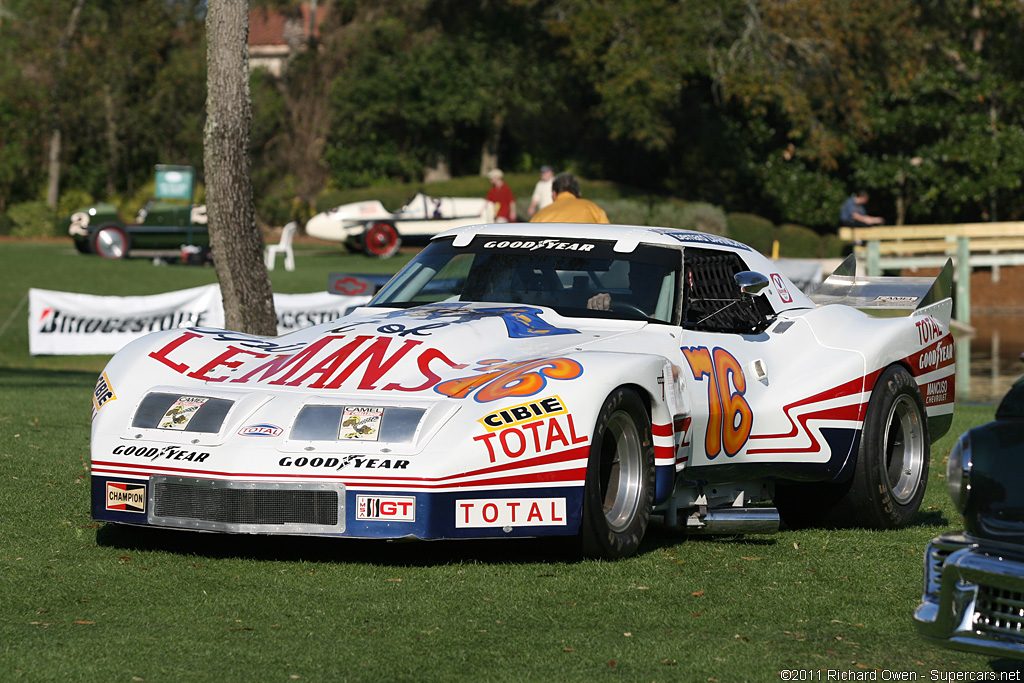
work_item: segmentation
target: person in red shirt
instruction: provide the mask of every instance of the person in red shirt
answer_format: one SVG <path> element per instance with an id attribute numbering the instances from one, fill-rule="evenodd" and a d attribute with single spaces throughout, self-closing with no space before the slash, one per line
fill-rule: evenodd
<path id="1" fill-rule="evenodd" d="M 486 196 L 486 200 L 494 204 L 495 223 L 517 222 L 517 216 L 514 196 L 510 188 L 503 180 L 503 172 L 499 169 L 493 169 L 487 173 L 492 186 Z"/>

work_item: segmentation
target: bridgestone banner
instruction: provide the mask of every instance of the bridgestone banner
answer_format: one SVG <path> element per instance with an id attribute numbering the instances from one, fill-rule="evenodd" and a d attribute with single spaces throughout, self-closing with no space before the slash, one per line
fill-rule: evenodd
<path id="1" fill-rule="evenodd" d="M 124 297 L 88 295 L 32 288 L 29 292 L 29 345 L 31 355 L 113 354 L 126 344 L 151 332 L 184 327 L 222 328 L 225 323 L 219 286 L 215 284 L 157 295 Z M 274 295 L 279 335 L 338 318 L 369 301 L 370 296 L 342 296 L 321 292 L 317 293 Z"/>

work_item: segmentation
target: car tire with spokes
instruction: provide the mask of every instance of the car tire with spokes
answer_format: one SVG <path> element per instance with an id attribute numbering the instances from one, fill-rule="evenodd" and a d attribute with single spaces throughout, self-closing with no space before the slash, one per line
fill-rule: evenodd
<path id="1" fill-rule="evenodd" d="M 655 479 L 654 452 L 650 419 L 639 395 L 632 389 L 620 387 L 609 395 L 602 406 L 593 434 L 587 467 L 580 533 L 582 554 L 587 557 L 613 559 L 632 555 L 637 551 L 648 525 L 653 504 Z"/>
<path id="2" fill-rule="evenodd" d="M 367 226 L 363 238 L 363 248 L 366 255 L 382 259 L 394 256 L 400 248 L 402 241 L 395 226 L 386 222 L 376 222 Z"/>
<path id="3" fill-rule="evenodd" d="M 105 259 L 121 259 L 126 257 L 130 248 L 130 241 L 128 235 L 121 226 L 115 224 L 99 225 L 92 239 L 93 252 Z"/>

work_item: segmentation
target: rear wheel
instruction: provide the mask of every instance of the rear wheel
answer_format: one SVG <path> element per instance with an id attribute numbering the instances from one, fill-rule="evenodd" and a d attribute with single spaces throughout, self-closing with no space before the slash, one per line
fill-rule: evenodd
<path id="1" fill-rule="evenodd" d="M 655 477 L 653 444 L 650 421 L 642 401 L 635 391 L 620 387 L 608 396 L 601 410 L 594 431 L 587 468 L 580 535 L 583 554 L 589 557 L 614 559 L 634 554 L 642 541 L 653 505 Z"/>
<path id="2" fill-rule="evenodd" d="M 378 222 L 370 225 L 365 231 L 363 243 L 365 253 L 369 256 L 379 258 L 390 258 L 396 253 L 401 245 L 401 240 L 397 230 L 392 224 L 384 222 Z"/>
<path id="3" fill-rule="evenodd" d="M 918 509 L 924 496 L 929 469 L 930 447 L 924 403 L 918 386 L 912 375 L 903 366 L 890 366 L 879 377 L 869 401 L 853 475 L 848 482 L 841 484 L 781 484 L 777 487 L 776 504 L 783 519 L 792 527 L 819 525 L 838 527 L 850 526 L 883 529 L 901 528 L 907 526 Z"/>
<path id="4" fill-rule="evenodd" d="M 121 259 L 126 257 L 130 246 L 129 238 L 126 233 L 119 225 L 105 225 L 99 227 L 93 237 L 92 245 L 94 253 L 104 258 L 113 259 Z"/>

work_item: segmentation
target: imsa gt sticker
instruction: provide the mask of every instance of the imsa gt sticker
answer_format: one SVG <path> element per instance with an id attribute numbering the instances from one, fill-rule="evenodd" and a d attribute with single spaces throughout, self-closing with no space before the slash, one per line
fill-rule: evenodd
<path id="1" fill-rule="evenodd" d="M 106 509 L 138 513 L 145 513 L 146 497 L 146 484 L 107 481 L 106 488 L 105 505 Z"/>
<path id="2" fill-rule="evenodd" d="M 159 420 L 158 428 L 172 430 L 183 431 L 202 406 L 209 399 L 202 397 L 181 396 L 176 400 Z"/>
<path id="3" fill-rule="evenodd" d="M 357 495 L 356 500 L 356 520 L 365 521 L 365 520 L 407 522 L 415 522 L 415 498 L 403 496 L 379 496 Z"/>

